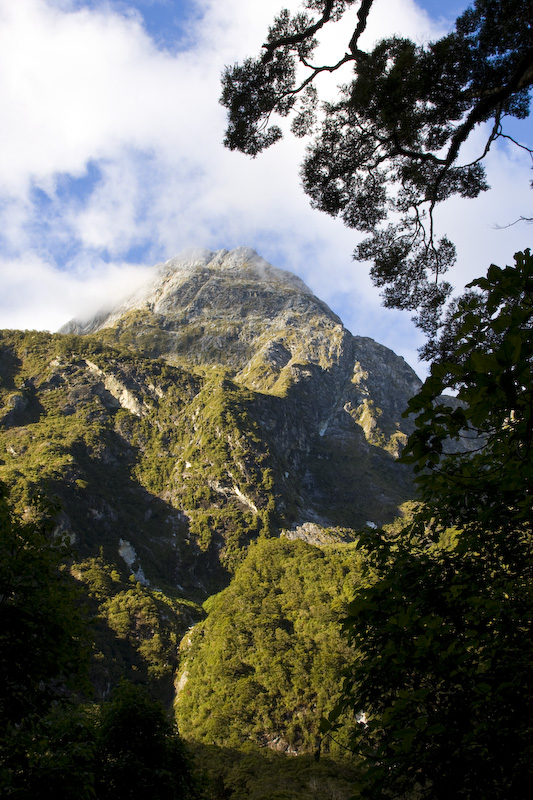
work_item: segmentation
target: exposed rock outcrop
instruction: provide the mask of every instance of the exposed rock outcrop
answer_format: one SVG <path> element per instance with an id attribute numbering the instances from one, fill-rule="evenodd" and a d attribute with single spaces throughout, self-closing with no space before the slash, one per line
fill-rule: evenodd
<path id="1" fill-rule="evenodd" d="M 283 467 L 288 489 L 282 504 L 292 503 L 296 521 L 359 526 L 369 519 L 382 523 L 394 514 L 398 506 L 411 492 L 411 473 L 394 462 L 412 427 L 402 416 L 408 401 L 421 384 L 417 376 L 401 357 L 370 339 L 350 334 L 337 316 L 294 275 L 271 266 L 248 247 L 230 251 L 190 251 L 158 266 L 153 280 L 122 305 L 85 323 L 70 322 L 63 331 L 97 335 L 103 340 L 152 357 L 162 357 L 170 363 L 198 369 L 221 367 L 236 383 L 254 391 L 253 409 L 267 440 Z"/>

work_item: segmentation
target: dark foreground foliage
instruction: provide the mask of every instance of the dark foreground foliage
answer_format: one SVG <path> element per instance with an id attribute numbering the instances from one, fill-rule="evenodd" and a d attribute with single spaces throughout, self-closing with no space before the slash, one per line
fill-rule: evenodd
<path id="1" fill-rule="evenodd" d="M 400 526 L 398 533 L 362 541 L 375 577 L 370 587 L 359 587 L 345 621 L 345 629 L 359 656 L 347 675 L 343 700 L 330 721 L 345 708 L 365 712 L 352 737 L 352 748 L 367 760 L 361 795 L 369 798 L 405 796 L 416 789 L 416 798 L 492 798 L 500 800 L 529 798 L 533 773 L 533 535 L 531 510 L 533 419 L 533 259 L 528 251 L 517 254 L 514 267 L 491 267 L 486 278 L 473 282 L 477 292 L 460 303 L 454 319 L 455 334 L 448 358 L 435 365 L 419 395 L 411 402 L 411 411 L 417 414 L 417 428 L 404 455 L 421 469 L 422 503 L 410 524 Z M 479 451 L 444 455 L 443 442 L 448 438 L 478 437 Z M 450 387 L 457 390 L 457 403 L 441 398 L 441 392 Z"/>
<path id="2" fill-rule="evenodd" d="M 20 522 L 12 512 L 5 488 L 2 484 L 0 498 L 0 663 L 2 670 L 0 752 L 0 792 L 2 797 L 37 798 L 53 796 L 57 798 L 139 798 L 149 796 L 158 800 L 175 800 L 192 796 L 192 779 L 183 743 L 164 709 L 143 687 L 124 682 L 115 689 L 109 700 L 100 704 L 81 704 L 80 699 L 89 689 L 87 680 L 89 629 L 79 605 L 79 595 L 64 563 L 70 554 L 67 544 L 54 536 L 51 523 L 41 520 Z"/>

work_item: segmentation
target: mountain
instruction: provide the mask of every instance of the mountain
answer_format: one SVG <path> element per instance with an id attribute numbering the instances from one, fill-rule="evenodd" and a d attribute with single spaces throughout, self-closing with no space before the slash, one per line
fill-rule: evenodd
<path id="1" fill-rule="evenodd" d="M 192 251 L 158 266 L 153 280 L 142 291 L 118 307 L 84 323 L 70 322 L 62 332 L 97 335 L 101 341 L 152 358 L 163 358 L 167 363 L 209 374 L 217 367 L 237 386 L 251 391 L 249 409 L 275 462 L 276 489 L 280 496 L 277 507 L 287 518 L 285 522 L 302 530 L 305 523 L 356 528 L 371 522 L 379 525 L 395 516 L 399 504 L 412 494 L 410 472 L 393 461 L 412 428 L 401 415 L 421 382 L 405 361 L 371 339 L 350 334 L 336 315 L 295 276 L 270 265 L 247 247 L 228 252 Z M 222 483 L 223 492 L 232 492 L 230 475 Z"/>
<path id="2" fill-rule="evenodd" d="M 0 474 L 21 517 L 42 513 L 35 502 L 44 496 L 57 531 L 70 538 L 76 555 L 69 571 L 85 594 L 94 637 L 91 679 L 98 697 L 105 697 L 121 675 L 148 684 L 168 705 L 177 697 L 176 714 L 185 736 L 202 747 L 231 748 L 236 782 L 241 781 L 239 748 L 250 745 L 288 753 L 310 753 L 319 746 L 319 720 L 335 704 L 342 666 L 351 655 L 339 632 L 338 617 L 361 575 L 362 561 L 352 544 L 360 531 L 391 522 L 414 493 L 411 470 L 395 460 L 412 427 L 401 415 L 421 383 L 411 368 L 394 353 L 371 339 L 350 334 L 337 316 L 294 275 L 271 266 L 248 248 L 189 252 L 155 267 L 151 281 L 131 298 L 89 320 L 69 322 L 57 335 L 33 331 L 0 331 Z M 294 796 L 316 796 L 305 781 Z M 227 757 L 209 750 L 208 763 Z M 347 783 L 338 797 L 350 796 Z"/>

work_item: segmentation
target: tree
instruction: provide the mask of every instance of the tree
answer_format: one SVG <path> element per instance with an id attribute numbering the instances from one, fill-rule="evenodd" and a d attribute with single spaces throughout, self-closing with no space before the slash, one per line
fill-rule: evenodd
<path id="1" fill-rule="evenodd" d="M 385 306 L 417 311 L 416 322 L 427 334 L 434 335 L 439 314 L 453 287 L 442 278 L 455 259 L 455 248 L 446 235 L 437 241 L 433 216 L 437 205 L 453 195 L 472 199 L 488 188 L 482 162 L 496 139 L 513 140 L 504 128 L 507 117 L 526 118 L 529 112 L 529 90 L 533 82 L 533 3 L 529 0 L 478 0 L 457 19 L 453 32 L 423 47 L 398 36 L 379 42 L 370 53 L 359 47 L 374 0 L 306 0 L 303 11 L 292 16 L 286 9 L 274 20 L 261 54 L 223 71 L 221 103 L 229 110 L 225 146 L 254 156 L 281 138 L 281 128 L 270 121 L 273 114 L 292 117 L 292 132 L 299 137 L 314 134 L 302 167 L 303 186 L 314 207 L 341 218 L 347 226 L 371 235 L 355 249 L 355 258 L 372 260 L 371 274 L 375 284 L 382 289 Z M 358 8 L 347 49 L 334 64 L 315 64 L 312 60 L 321 30 Z M 346 65 L 353 67 L 354 78 L 339 89 L 338 101 L 323 103 L 321 123 L 317 124 L 317 80 L 323 72 L 335 72 Z M 476 158 L 465 163 L 461 160 L 462 146 L 478 126 L 488 123 L 484 145 Z"/>
<path id="2" fill-rule="evenodd" d="M 369 582 L 357 590 L 345 621 L 346 634 L 360 655 L 346 676 L 343 700 L 334 713 L 340 715 L 346 710 L 365 712 L 352 737 L 352 749 L 366 757 L 368 766 L 361 796 L 372 798 L 414 796 L 418 798 L 493 798 L 499 800 L 529 798 L 533 767 L 533 521 L 530 513 L 533 483 L 533 258 L 528 251 L 516 255 L 515 267 L 490 267 L 486 278 L 475 281 L 470 288 L 475 290 L 458 303 L 452 322 L 454 333 L 446 343 L 448 357 L 435 365 L 420 392 L 410 403 L 410 412 L 416 414 L 416 428 L 402 460 L 413 463 L 420 474 L 422 504 L 412 520 L 393 533 L 362 539 L 360 545 L 368 555 Z M 446 454 L 444 444 L 449 438 L 459 442 L 474 438 L 480 447 Z M 457 390 L 457 401 L 441 397 L 445 387 Z"/>
<path id="3" fill-rule="evenodd" d="M 414 464 L 422 491 L 422 499 L 430 506 L 438 509 L 438 519 L 442 525 L 465 527 L 471 525 L 515 529 L 531 523 L 531 494 L 533 487 L 533 258 L 530 251 L 515 254 L 515 266 L 502 269 L 492 264 L 486 276 L 473 282 L 468 288 L 477 290 L 465 293 L 454 305 L 440 344 L 440 358 L 431 366 L 431 373 L 417 396 L 410 401 L 408 412 L 416 415 L 417 429 L 410 440 L 401 460 Z M 454 455 L 445 456 L 445 442 L 450 439 L 469 444 L 466 451 L 460 447 Z M 441 395 L 447 390 L 456 392 L 459 403 Z"/>
<path id="4" fill-rule="evenodd" d="M 9 740 L 0 760 L 0 787 L 3 797 L 25 798 L 74 797 L 86 800 L 96 797 L 100 800 L 125 798 L 133 800 L 149 797 L 155 800 L 184 800 L 195 796 L 190 768 L 183 743 L 162 706 L 149 695 L 146 689 L 123 681 L 104 703 L 82 705 L 64 701 L 56 702 L 46 714 L 23 720 Z"/>
<path id="5" fill-rule="evenodd" d="M 99 763 L 96 758 L 95 721 L 92 707 L 78 706 L 66 699 L 55 702 L 49 710 L 41 716 L 36 714 L 25 718 L 2 742 L 0 762 L 0 789 L 2 798 L 31 798 L 35 800 L 47 800 L 51 796 L 58 798 L 76 798 L 80 800 L 95 800 L 95 774 Z"/>
<path id="6" fill-rule="evenodd" d="M 31 510 L 34 519 L 20 520 L 13 514 L 6 486 L 0 483 L 0 673 L 2 677 L 0 684 L 0 794 L 7 797 L 42 797 L 52 784 L 59 797 L 64 788 L 68 796 L 91 797 L 90 783 L 87 779 L 87 764 L 91 756 L 91 744 L 82 725 L 75 720 L 67 705 L 67 697 L 87 688 L 88 655 L 86 625 L 79 603 L 79 594 L 64 562 L 71 556 L 69 544 L 54 534 L 53 515 L 43 502 L 37 500 Z"/>
<path id="7" fill-rule="evenodd" d="M 168 719 L 162 705 L 151 698 L 145 688 L 124 681 L 114 689 L 110 701 L 101 706 L 101 717 L 97 739 L 100 764 L 97 781 L 97 796 L 102 799 L 133 800 L 148 797 L 158 800 L 181 800 L 193 796 L 190 770 L 184 747 L 176 729 Z"/>
<path id="8" fill-rule="evenodd" d="M 65 560 L 71 552 L 67 542 L 53 535 L 53 520 L 42 503 L 35 503 L 36 520 L 21 521 L 16 518 L 9 504 L 7 488 L 0 483 L 0 670 L 2 677 L 0 692 L 0 715 L 5 725 L 18 724 L 26 715 L 44 713 L 55 699 L 64 695 L 67 689 L 80 689 L 87 671 L 86 630 L 77 600 L 78 593 L 65 565 Z"/>

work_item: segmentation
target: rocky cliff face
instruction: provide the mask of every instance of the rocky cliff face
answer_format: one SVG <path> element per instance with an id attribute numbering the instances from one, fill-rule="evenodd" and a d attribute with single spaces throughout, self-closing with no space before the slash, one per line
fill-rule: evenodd
<path id="1" fill-rule="evenodd" d="M 70 322 L 61 334 L 4 332 L 0 350 L 0 477 L 12 485 L 22 507 L 37 489 L 60 499 L 62 526 L 85 557 L 103 548 L 150 583 L 209 589 L 211 577 L 218 586 L 220 565 L 231 566 L 241 549 L 262 530 L 318 541 L 347 536 L 369 523 L 379 526 L 396 516 L 400 504 L 412 496 L 412 473 L 394 460 L 411 428 L 401 415 L 420 382 L 408 365 L 388 349 L 367 338 L 352 336 L 338 318 L 295 276 L 271 266 L 246 247 L 231 251 L 189 253 L 157 267 L 152 282 L 133 299 L 87 323 Z"/>
<path id="2" fill-rule="evenodd" d="M 359 529 L 390 521 L 413 492 L 411 471 L 394 460 L 411 428 L 401 415 L 420 382 L 403 360 L 372 340 L 351 335 L 336 316 L 296 277 L 270 266 L 250 250 L 189 253 L 157 267 L 150 285 L 125 303 L 85 323 L 71 322 L 60 334 L 0 331 L 0 479 L 6 483 L 20 515 L 34 514 L 32 502 L 38 494 L 53 500 L 56 530 L 70 537 L 77 556 L 71 572 L 83 586 L 96 626 L 92 681 L 102 696 L 121 674 L 158 683 L 160 695 L 169 702 L 179 660 L 177 643 L 202 613 L 199 606 L 207 597 L 227 585 L 254 539 L 276 543 L 287 557 L 314 551 L 294 538 L 317 544 L 353 541 Z M 341 563 L 329 582 L 335 587 L 347 577 Z M 268 741 L 279 741 L 284 725 L 266 733 Z M 289 636 L 287 650 L 306 653 L 309 646 L 294 646 Z M 300 700 L 289 714 L 301 717 Z M 332 685 L 338 685 L 338 674 L 332 670 Z M 320 550 L 317 564 L 327 558 Z"/>
<path id="3" fill-rule="evenodd" d="M 411 429 L 409 422 L 401 418 L 409 399 L 417 390 L 421 382 L 405 361 L 371 339 L 350 335 L 336 315 L 295 276 L 272 266 L 247 247 L 228 252 L 192 251 L 158 266 L 153 280 L 141 292 L 111 311 L 85 323 L 70 322 L 64 332 L 97 335 L 102 341 L 177 365 L 203 370 L 221 367 L 236 384 L 254 392 L 251 406 L 266 442 L 275 456 L 285 484 L 280 490 L 282 510 L 290 509 L 290 523 L 296 526 L 309 522 L 357 528 L 369 521 L 380 525 L 391 518 L 412 490 L 410 473 L 394 461 Z"/>

